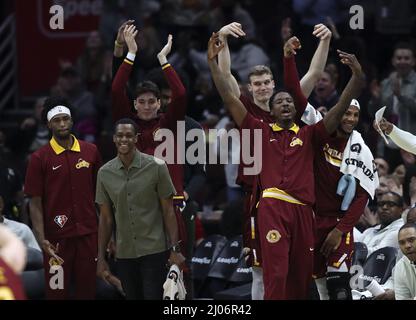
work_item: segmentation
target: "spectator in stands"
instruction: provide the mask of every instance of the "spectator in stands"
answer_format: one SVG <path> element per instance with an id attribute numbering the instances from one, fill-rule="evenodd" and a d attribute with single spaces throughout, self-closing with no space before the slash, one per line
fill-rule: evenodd
<path id="1" fill-rule="evenodd" d="M 397 166 L 394 170 L 392 175 L 396 177 L 401 185 L 405 184 L 404 183 L 406 172 L 406 168 L 404 164 L 400 164 L 402 165 Z"/>
<path id="2" fill-rule="evenodd" d="M 321 75 L 315 86 L 313 93 L 309 99 L 310 103 L 318 109 L 324 106 L 328 110 L 338 102 L 339 95 L 336 89 L 336 85 L 335 80 L 332 73 L 328 72 L 329 71 L 324 71 Z"/>
<path id="3" fill-rule="evenodd" d="M 404 43 L 398 43 L 395 47 L 391 63 L 394 69 L 390 75 L 381 82 L 380 90 L 373 90 L 371 99 L 368 106 L 370 114 L 374 114 L 381 106 L 387 106 L 385 116 L 388 121 L 406 131 L 416 135 L 416 73 L 413 69 L 415 65 L 415 58 L 413 49 L 410 44 Z M 400 156 L 398 148 L 395 144 L 387 144 L 384 149 L 384 157 L 392 167 L 396 167 L 400 162 Z"/>
<path id="4" fill-rule="evenodd" d="M 389 165 L 387 161 L 382 158 L 375 158 L 374 161 L 377 168 L 377 170 L 379 177 L 381 177 L 387 175 L 389 171 Z"/>
<path id="5" fill-rule="evenodd" d="M 7 227 L 16 235 L 22 240 L 27 247 L 30 247 L 40 251 L 41 250 L 32 231 L 26 224 L 15 221 L 8 219 L 3 216 L 4 202 L 2 197 L 0 194 L 0 223 L 6 226 Z"/>
<path id="6" fill-rule="evenodd" d="M 364 231 L 362 237 L 362 242 L 365 243 L 368 249 L 368 256 L 375 251 L 383 247 L 389 246 L 398 248 L 397 239 L 397 234 L 399 229 L 404 223 L 401 217 L 403 210 L 403 200 L 401 195 L 391 191 L 387 191 L 377 198 L 377 212 L 380 222 L 380 224 Z"/>
<path id="7" fill-rule="evenodd" d="M 380 224 L 374 227 L 368 228 L 363 232 L 361 240 L 367 247 L 368 251 L 367 257 L 377 250 L 384 247 L 394 247 L 400 249 L 397 240 L 397 236 L 400 228 L 404 223 L 403 219 L 401 218 L 403 210 L 403 199 L 401 195 L 391 191 L 388 191 L 377 198 L 377 207 L 378 205 L 377 213 L 379 218 Z M 384 300 L 388 300 L 392 299 L 394 294 L 393 287 L 393 277 L 391 276 L 382 286 L 385 292 L 382 296 L 377 296 L 377 299 Z"/>
<path id="8" fill-rule="evenodd" d="M 57 85 L 52 89 L 52 95 L 57 95 L 66 98 L 73 107 L 74 132 L 79 138 L 89 142 L 95 142 L 99 127 L 98 126 L 99 123 L 97 119 L 98 115 L 96 108 L 96 103 L 94 95 L 90 92 L 84 89 L 82 84 L 80 75 L 77 69 L 71 66 L 70 66 L 63 69 L 59 77 Z"/>
<path id="9" fill-rule="evenodd" d="M 416 300 L 416 275 L 415 271 L 416 267 L 416 223 L 407 223 L 401 227 L 398 233 L 398 242 L 403 256 L 397 263 L 394 270 L 394 291 L 396 300 Z"/>
<path id="10" fill-rule="evenodd" d="M 210 12 L 210 31 L 217 31 L 223 26 L 233 21 L 239 22 L 243 27 L 248 39 L 253 40 L 257 38 L 256 30 L 256 26 L 252 17 L 250 13 L 242 7 L 240 3 L 236 0 L 221 0 L 220 2 L 221 4 Z M 250 67 L 257 64 L 255 63 L 248 64 Z M 242 79 L 247 79 L 247 77 L 242 77 Z M 256 63 L 259 64 L 263 63 Z"/>
<path id="11" fill-rule="evenodd" d="M 406 218 L 406 223 L 416 223 L 416 207 L 413 206 L 408 212 Z"/>
<path id="12" fill-rule="evenodd" d="M 18 220 L 22 218 L 20 214 L 20 210 L 23 199 L 22 182 L 22 178 L 19 172 L 14 169 L 11 165 L 4 162 L 0 159 L 0 194 L 3 198 L 4 204 L 3 215 L 8 218 L 14 220 Z"/>
<path id="13" fill-rule="evenodd" d="M 27 148 L 29 148 L 24 151 L 31 153 L 35 151 L 44 145 L 48 143 L 49 139 L 49 131 L 47 127 L 43 122 L 41 118 L 42 116 L 43 107 L 46 97 L 41 97 L 36 100 L 34 107 L 33 115 L 23 120 L 23 121 L 20 125 L 20 131 L 23 135 L 22 139 L 19 140 L 24 144 L 27 144 Z"/>
<path id="14" fill-rule="evenodd" d="M 385 175 L 387 176 L 382 176 L 379 181 L 379 185 L 377 189 L 376 190 L 376 197 L 377 199 L 383 194 L 388 191 L 391 191 L 403 196 L 403 188 L 399 180 L 396 176 L 392 175 Z"/>
<path id="15" fill-rule="evenodd" d="M 84 51 L 78 59 L 77 64 L 77 70 L 79 70 L 81 80 L 88 90 L 95 95 L 101 94 L 102 83 L 111 82 L 111 52 L 105 49 L 100 33 L 97 31 L 91 31 L 87 38 Z"/>

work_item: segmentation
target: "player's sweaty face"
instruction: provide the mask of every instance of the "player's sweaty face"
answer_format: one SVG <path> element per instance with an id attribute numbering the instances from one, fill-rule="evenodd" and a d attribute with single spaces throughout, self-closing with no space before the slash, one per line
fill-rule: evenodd
<path id="1" fill-rule="evenodd" d="M 274 96 L 271 112 L 272 116 L 278 121 L 284 121 L 293 120 L 296 113 L 296 112 L 293 100 L 290 94 L 286 92 L 280 92 Z"/>
<path id="2" fill-rule="evenodd" d="M 348 134 L 352 133 L 353 129 L 354 130 L 358 123 L 359 119 L 359 110 L 358 108 L 354 106 L 350 106 L 344 114 L 341 121 L 340 125 L 342 131 Z"/>
<path id="3" fill-rule="evenodd" d="M 268 103 L 268 102 L 270 98 L 273 93 L 274 85 L 274 80 L 273 80 L 271 75 L 269 74 L 264 74 L 260 75 L 251 75 L 250 80 L 249 89 L 253 96 L 253 98 L 255 102 Z"/>

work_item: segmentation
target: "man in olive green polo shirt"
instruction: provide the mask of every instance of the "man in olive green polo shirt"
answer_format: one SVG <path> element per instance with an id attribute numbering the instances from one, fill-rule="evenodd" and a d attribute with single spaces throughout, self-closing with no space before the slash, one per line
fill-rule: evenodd
<path id="1" fill-rule="evenodd" d="M 176 218 L 174 212 L 172 198 L 175 192 L 166 164 L 161 160 L 149 155 L 139 152 L 136 148 L 138 128 L 136 123 L 130 119 L 121 119 L 115 125 L 115 132 L 113 140 L 117 149 L 117 157 L 102 166 L 98 173 L 97 184 L 96 201 L 100 207 L 100 215 L 98 237 L 99 247 L 98 251 L 97 274 L 108 283 L 112 276 L 105 258 L 106 249 L 112 234 L 114 222 L 116 227 L 116 247 L 117 269 L 120 280 L 127 299 L 146 299 L 161 300 L 163 293 L 163 284 L 166 278 L 168 257 L 170 263 L 182 266 L 185 260 L 180 251 Z"/>

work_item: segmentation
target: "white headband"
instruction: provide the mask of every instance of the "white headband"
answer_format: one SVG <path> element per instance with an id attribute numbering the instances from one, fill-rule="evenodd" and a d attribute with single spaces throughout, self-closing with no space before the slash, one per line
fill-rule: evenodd
<path id="1" fill-rule="evenodd" d="M 352 99 L 351 104 L 350 102 L 350 106 L 354 106 L 357 107 L 360 111 L 360 106 L 359 102 L 355 99 Z"/>
<path id="2" fill-rule="evenodd" d="M 70 112 L 69 108 L 66 107 L 61 105 L 58 105 L 50 110 L 47 114 L 47 120 L 49 121 L 54 117 L 59 114 L 66 114 L 70 116 L 71 116 L 71 112 Z"/>

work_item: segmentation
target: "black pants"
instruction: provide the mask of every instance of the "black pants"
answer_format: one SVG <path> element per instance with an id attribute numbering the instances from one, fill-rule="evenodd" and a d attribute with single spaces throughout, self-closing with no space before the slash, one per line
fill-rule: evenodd
<path id="1" fill-rule="evenodd" d="M 169 251 L 159 253 L 153 254 L 131 259 L 117 259 L 117 267 L 118 275 L 122 284 L 123 289 L 126 294 L 126 300 L 162 300 L 163 296 L 163 285 L 166 279 L 168 269 L 166 267 Z"/>

